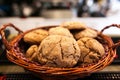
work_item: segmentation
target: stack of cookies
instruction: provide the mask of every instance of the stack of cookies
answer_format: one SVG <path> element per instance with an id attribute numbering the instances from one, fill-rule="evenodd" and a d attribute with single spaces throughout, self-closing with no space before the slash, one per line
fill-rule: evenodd
<path id="1" fill-rule="evenodd" d="M 31 45 L 26 51 L 26 58 L 27 58 L 32 61 L 35 61 L 41 64 L 42 65 L 50 67 L 59 67 L 64 68 L 68 67 L 68 68 L 77 66 L 78 65 L 86 65 L 98 62 L 103 56 L 104 56 L 105 52 L 103 45 L 96 39 L 98 35 L 98 31 L 95 30 L 88 27 L 84 24 L 80 22 L 65 22 L 56 27 L 49 28 L 48 30 L 42 29 L 40 29 L 34 30 L 26 34 L 23 39 L 24 39 L 25 42 L 30 44 Z"/>

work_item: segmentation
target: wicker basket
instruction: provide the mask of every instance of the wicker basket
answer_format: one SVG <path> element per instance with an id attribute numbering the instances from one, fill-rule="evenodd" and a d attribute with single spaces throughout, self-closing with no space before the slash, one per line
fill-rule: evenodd
<path id="1" fill-rule="evenodd" d="M 29 30 L 25 32 L 22 31 L 13 25 L 14 24 L 9 23 L 8 24 L 2 25 L 0 31 L 4 45 L 6 46 L 7 54 L 8 59 L 14 63 L 25 68 L 27 70 L 31 72 L 37 76 L 45 80 L 68 80 L 66 79 L 72 80 L 83 77 L 88 76 L 92 73 L 97 72 L 95 71 L 99 71 L 103 69 L 110 64 L 113 60 L 116 54 L 116 49 L 118 45 L 119 47 L 120 43 L 120 42 L 118 42 L 114 44 L 111 38 L 103 34 L 102 32 L 106 29 L 110 27 L 120 27 L 120 25 L 114 24 L 113 24 L 109 26 L 107 26 L 99 32 L 98 33 L 98 37 L 100 41 L 101 41 L 104 46 L 105 44 L 106 55 L 100 60 L 96 63 L 90 65 L 84 66 L 79 66 L 72 68 L 59 68 L 47 67 L 43 66 L 40 64 L 36 62 L 30 61 L 24 56 L 24 49 L 26 49 L 26 44 L 23 40 L 23 36 L 27 33 L 33 30 L 39 29 L 40 28 L 49 29 L 51 27 L 57 27 L 55 26 L 49 26 L 41 27 Z M 11 41 L 9 43 L 5 37 L 5 35 L 4 31 L 6 28 L 7 27 L 12 27 L 19 32 L 18 36 L 17 36 Z"/>

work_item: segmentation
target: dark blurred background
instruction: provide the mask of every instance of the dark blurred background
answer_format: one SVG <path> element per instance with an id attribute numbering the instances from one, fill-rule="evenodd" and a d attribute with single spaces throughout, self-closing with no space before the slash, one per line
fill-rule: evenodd
<path id="1" fill-rule="evenodd" d="M 65 13 L 62 12 L 66 12 L 69 16 L 84 17 L 106 17 L 108 13 L 113 5 L 114 2 L 118 3 L 120 0 L 0 0 L 0 17 L 39 17 L 37 16 L 42 17 L 48 17 L 56 14 L 59 15 L 61 15 L 57 13 L 60 13 L 61 11 L 63 15 Z M 53 13 L 55 14 L 52 14 Z"/>

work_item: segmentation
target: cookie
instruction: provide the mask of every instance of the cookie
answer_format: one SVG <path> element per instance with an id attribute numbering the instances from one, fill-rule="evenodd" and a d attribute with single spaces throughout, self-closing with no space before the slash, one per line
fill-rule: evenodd
<path id="1" fill-rule="evenodd" d="M 30 59 L 29 60 L 37 61 L 37 53 L 36 53 L 38 49 L 38 46 L 37 45 L 34 45 L 30 46 L 26 52 L 26 57 Z"/>
<path id="2" fill-rule="evenodd" d="M 54 28 L 50 28 L 49 31 L 49 35 L 60 35 L 64 36 L 73 37 L 73 36 L 67 28 L 60 27 L 56 27 Z"/>
<path id="3" fill-rule="evenodd" d="M 79 22 L 75 22 L 74 21 L 70 22 L 65 22 L 60 25 L 62 27 L 66 28 L 70 30 L 75 29 L 80 29 L 78 30 L 85 29 L 87 26 L 83 23 Z"/>
<path id="4" fill-rule="evenodd" d="M 86 28 L 86 29 L 78 32 L 74 34 L 75 39 L 77 39 L 77 40 L 83 37 L 89 37 L 93 38 L 97 37 L 98 34 L 97 31 L 90 28 Z"/>
<path id="5" fill-rule="evenodd" d="M 60 67 L 62 68 L 65 67 L 63 68 L 68 67 L 72 67 L 76 65 L 80 57 L 80 49 L 75 39 L 74 38 L 66 37 L 68 36 L 55 35 L 51 35 L 47 37 L 41 42 L 41 43 L 38 50 L 38 55 L 37 55 L 39 63 L 46 66 L 53 67 Z"/>
<path id="6" fill-rule="evenodd" d="M 32 44 L 40 44 L 40 43 L 44 38 L 48 36 L 48 31 L 47 31 L 43 29 L 36 29 L 38 30 L 34 30 L 26 34 L 25 35 L 23 38 L 25 42 Z"/>
<path id="7" fill-rule="evenodd" d="M 99 60 L 104 56 L 105 52 L 103 45 L 98 41 L 95 39 L 87 37 L 85 37 L 80 39 L 77 41 L 77 42 L 81 51 L 81 55 L 79 61 L 80 63 L 87 64 L 93 63 L 98 61 Z"/>

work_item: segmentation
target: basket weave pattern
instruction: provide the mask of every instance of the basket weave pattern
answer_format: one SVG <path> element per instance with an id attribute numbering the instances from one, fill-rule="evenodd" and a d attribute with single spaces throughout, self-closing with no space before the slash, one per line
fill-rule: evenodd
<path id="1" fill-rule="evenodd" d="M 120 43 L 120 42 L 119 42 L 115 44 L 113 42 L 111 38 L 101 33 L 104 31 L 104 30 L 112 26 L 113 26 L 119 27 L 120 26 L 115 24 L 108 26 L 107 26 L 99 32 L 98 37 L 103 41 L 100 41 L 104 43 L 102 44 L 106 46 L 105 47 L 106 53 L 104 57 L 96 63 L 90 65 L 84 66 L 77 66 L 73 68 L 59 68 L 47 67 L 43 66 L 40 64 L 36 62 L 30 61 L 26 58 L 24 54 L 24 50 L 22 52 L 22 49 L 24 49 L 23 37 L 25 34 L 33 30 L 42 28 L 49 29 L 51 27 L 56 27 L 54 26 L 48 26 L 47 28 L 45 27 L 41 27 L 37 28 L 24 32 L 19 29 L 12 24 L 10 23 L 7 24 L 3 25 L 2 26 L 0 30 L 1 35 L 3 40 L 4 45 L 5 44 L 7 52 L 7 56 L 9 60 L 18 65 L 23 67 L 27 70 L 28 70 L 33 73 L 37 76 L 45 80 L 61 80 L 66 79 L 64 80 L 68 79 L 71 80 L 83 77 L 88 76 L 92 73 L 97 72 L 95 71 L 99 71 L 103 69 L 110 64 L 113 60 L 116 54 L 116 49 L 118 45 L 119 47 Z M 11 27 L 15 28 L 19 33 L 17 37 L 15 37 L 12 41 L 8 42 L 5 37 L 4 29 L 9 26 L 10 27 Z"/>

